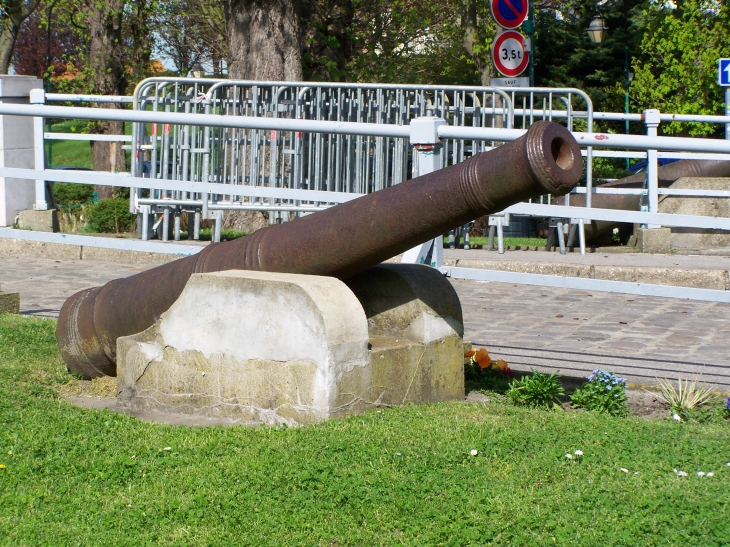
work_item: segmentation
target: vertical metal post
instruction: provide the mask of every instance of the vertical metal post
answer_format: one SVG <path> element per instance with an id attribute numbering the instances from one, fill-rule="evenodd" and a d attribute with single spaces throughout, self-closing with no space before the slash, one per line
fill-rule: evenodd
<path id="1" fill-rule="evenodd" d="M 583 218 L 578 219 L 579 223 L 579 234 L 580 252 L 581 256 L 586 254 L 585 235 L 585 231 L 584 220 Z"/>
<path id="2" fill-rule="evenodd" d="M 44 118 L 40 117 L 33 118 L 34 138 L 34 148 L 35 170 L 45 170 L 44 131 Z M 48 206 L 46 199 L 46 186 L 44 180 L 35 180 L 35 197 L 34 210 L 47 210 Z M 30 91 L 30 104 L 45 104 L 45 91 L 42 89 L 34 89 Z"/>
<path id="3" fill-rule="evenodd" d="M 439 126 L 447 124 L 444 119 L 437 117 L 421 117 L 413 119 L 410 123 L 410 142 L 413 146 L 414 154 L 414 176 L 422 176 L 442 168 L 442 145 L 438 133 Z M 443 235 L 409 250 L 404 253 L 401 263 L 425 263 L 430 256 L 429 264 L 437 268 L 443 266 Z M 453 230 L 449 235 L 450 248 L 453 235 Z"/>
<path id="4" fill-rule="evenodd" d="M 213 214 L 215 215 L 213 240 L 216 244 L 221 241 L 221 231 L 223 219 L 223 210 L 218 210 Z"/>
<path id="5" fill-rule="evenodd" d="M 181 222 L 181 218 L 179 209 L 175 211 L 174 216 L 174 240 L 176 241 L 180 241 Z"/>
<path id="6" fill-rule="evenodd" d="M 200 227 L 201 213 L 199 210 L 194 213 L 194 217 L 193 238 L 195 240 L 199 240 L 200 238 Z"/>
<path id="7" fill-rule="evenodd" d="M 564 225 L 562 221 L 557 221 L 557 236 L 561 255 L 566 255 L 566 248 L 564 234 Z"/>
<path id="8" fill-rule="evenodd" d="M 656 149 L 647 151 L 647 174 L 648 202 L 648 212 L 653 213 L 658 213 L 658 153 Z M 647 136 L 653 137 L 657 136 L 657 129 L 660 123 L 660 114 L 659 110 L 653 109 L 643 111 L 643 116 L 647 131 Z M 658 225 L 648 225 L 649 228 L 658 228 Z"/>
<path id="9" fill-rule="evenodd" d="M 164 209 L 162 227 L 163 227 L 162 232 L 162 241 L 166 243 L 169 239 L 168 234 L 169 236 L 169 232 L 170 208 L 166 206 Z"/>
<path id="10" fill-rule="evenodd" d="M 493 225 L 489 227 L 488 243 L 487 250 L 489 251 L 493 251 L 494 249 L 494 239 L 496 231 L 496 226 Z"/>
<path id="11" fill-rule="evenodd" d="M 141 240 L 145 241 L 149 240 L 149 236 L 150 228 L 149 224 L 150 216 L 150 209 L 151 209 L 149 205 L 142 205 L 140 209 L 142 218 L 142 235 Z"/>
<path id="12" fill-rule="evenodd" d="M 730 116 L 730 87 L 725 87 L 725 108 L 724 112 L 725 116 Z M 730 140 L 730 123 L 725 123 L 725 139 Z"/>
<path id="13" fill-rule="evenodd" d="M 535 87 L 534 76 L 534 62 L 536 46 L 535 47 L 534 25 L 534 0 L 529 0 L 529 8 L 527 29 L 530 40 L 530 44 L 529 63 L 528 67 L 529 75 L 530 87 Z"/>
<path id="14" fill-rule="evenodd" d="M 496 227 L 497 231 L 498 247 L 498 254 L 504 254 L 504 249 L 503 226 L 503 217 L 497 217 L 497 223 Z"/>

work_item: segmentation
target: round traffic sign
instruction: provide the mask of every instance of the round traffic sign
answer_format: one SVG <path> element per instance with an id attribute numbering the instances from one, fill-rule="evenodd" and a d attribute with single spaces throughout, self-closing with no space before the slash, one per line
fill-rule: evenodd
<path id="1" fill-rule="evenodd" d="M 500 73 L 507 77 L 514 77 L 519 75 L 527 68 L 529 60 L 529 52 L 525 51 L 525 39 L 523 35 L 515 31 L 510 30 L 500 33 L 495 39 L 492 48 L 492 58 L 495 66 Z"/>
<path id="2" fill-rule="evenodd" d="M 491 11 L 494 19 L 500 26 L 506 29 L 514 29 L 518 27 L 524 22 L 528 15 L 529 7 L 528 0 L 490 0 Z"/>

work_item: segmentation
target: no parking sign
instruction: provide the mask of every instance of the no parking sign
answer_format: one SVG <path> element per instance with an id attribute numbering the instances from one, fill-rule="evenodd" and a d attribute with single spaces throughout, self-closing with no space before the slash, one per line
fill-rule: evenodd
<path id="1" fill-rule="evenodd" d="M 506 77 L 514 77 L 519 75 L 527 68 L 529 61 L 529 52 L 525 51 L 525 39 L 523 35 L 513 30 L 509 30 L 501 33 L 495 39 L 492 48 L 492 58 L 496 69 Z"/>
<path id="2" fill-rule="evenodd" d="M 494 19 L 500 26 L 506 29 L 514 29 L 518 27 L 524 22 L 528 15 L 529 9 L 529 5 L 528 0 L 490 0 L 491 11 Z"/>

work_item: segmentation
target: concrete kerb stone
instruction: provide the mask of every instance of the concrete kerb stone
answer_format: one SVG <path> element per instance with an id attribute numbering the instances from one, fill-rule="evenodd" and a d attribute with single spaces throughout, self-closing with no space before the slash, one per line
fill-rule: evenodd
<path id="1" fill-rule="evenodd" d="M 11 258 L 28 257 L 59 260 L 88 260 L 117 263 L 140 265 L 161 265 L 183 257 L 183 255 L 167 254 L 97 247 L 41 242 L 4 238 L 0 238 L 0 258 Z"/>
<path id="2" fill-rule="evenodd" d="M 446 259 L 444 265 L 449 266 L 537 274 L 631 282 L 721 290 L 730 290 L 730 277 L 727 270 L 717 269 L 691 269 L 587 265 L 531 262 L 513 261 L 494 261 L 459 259 Z"/>

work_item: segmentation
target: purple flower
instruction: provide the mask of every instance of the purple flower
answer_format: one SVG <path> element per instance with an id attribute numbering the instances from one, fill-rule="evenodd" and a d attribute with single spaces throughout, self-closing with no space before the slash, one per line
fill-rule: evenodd
<path id="1" fill-rule="evenodd" d="M 730 409 L 730 397 L 728 397 L 727 400 L 727 407 L 729 411 Z"/>

